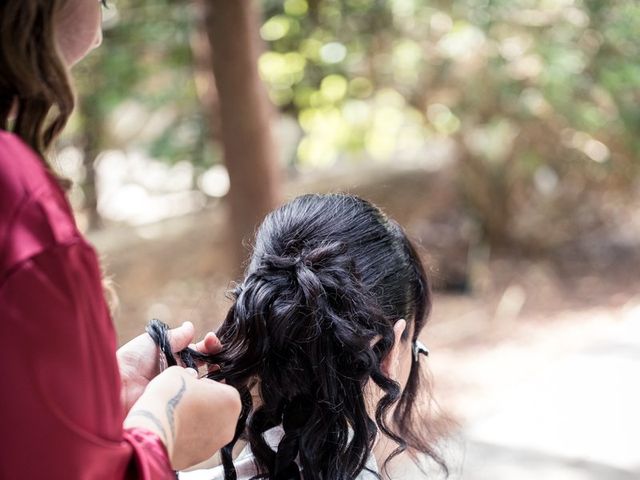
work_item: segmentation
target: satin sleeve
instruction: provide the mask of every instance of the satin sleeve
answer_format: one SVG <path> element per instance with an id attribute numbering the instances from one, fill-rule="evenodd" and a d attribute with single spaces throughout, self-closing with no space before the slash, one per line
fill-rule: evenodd
<path id="1" fill-rule="evenodd" d="M 2 387 L 0 397 L 0 424 L 2 431 L 0 454 L 0 478 L 101 479 L 174 479 L 163 444 L 154 434 L 141 429 L 123 431 L 122 424 L 124 415 L 120 401 L 120 379 L 115 356 L 115 334 L 103 296 L 97 259 L 92 248 L 80 238 L 71 244 L 54 246 L 21 263 L 0 285 L 0 340 L 0 363 Z"/>

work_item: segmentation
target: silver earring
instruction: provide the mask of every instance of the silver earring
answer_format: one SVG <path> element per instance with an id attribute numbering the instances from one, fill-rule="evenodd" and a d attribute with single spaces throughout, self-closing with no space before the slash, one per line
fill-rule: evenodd
<path id="1" fill-rule="evenodd" d="M 413 345 L 413 353 L 414 359 L 417 363 L 419 359 L 419 355 L 422 354 L 426 356 L 429 356 L 429 351 L 427 347 L 420 341 L 416 340 Z"/>

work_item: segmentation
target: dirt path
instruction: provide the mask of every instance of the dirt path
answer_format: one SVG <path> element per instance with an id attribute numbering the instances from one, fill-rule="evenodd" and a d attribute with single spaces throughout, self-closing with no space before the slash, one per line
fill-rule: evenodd
<path id="1" fill-rule="evenodd" d="M 551 310 L 525 307 L 517 315 L 497 321 L 495 313 L 504 303 L 504 297 L 497 302 L 493 316 L 487 314 L 489 304 L 466 298 L 441 297 L 437 299 L 432 328 L 425 334 L 433 352 L 429 362 L 436 384 L 436 395 L 444 409 L 458 421 L 460 429 L 453 437 L 447 454 L 454 471 L 453 477 L 468 480 L 556 479 L 560 480 L 625 480 L 640 477 L 640 452 L 635 446 L 635 438 L 640 425 L 638 373 L 640 369 L 640 297 L 638 285 L 619 285 L 617 293 L 599 305 L 575 306 L 579 298 L 565 299 L 565 307 L 557 305 Z"/>

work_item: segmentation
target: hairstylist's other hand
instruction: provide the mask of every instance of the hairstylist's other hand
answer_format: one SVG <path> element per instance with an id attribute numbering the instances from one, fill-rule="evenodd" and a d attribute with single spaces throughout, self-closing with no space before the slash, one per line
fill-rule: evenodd
<path id="1" fill-rule="evenodd" d="M 150 382 L 143 394 L 133 406 L 124 423 L 125 428 L 139 427 L 147 429 L 157 434 L 166 445 L 172 467 L 177 470 L 186 469 L 208 458 L 233 439 L 241 407 L 239 393 L 232 387 L 206 378 L 198 379 L 196 370 L 174 366 L 167 369 Z"/>
<path id="2" fill-rule="evenodd" d="M 159 372 L 159 349 L 148 334 L 144 333 L 133 339 L 118 349 L 117 357 L 122 384 L 121 399 L 126 413 L 142 394 L 148 384 Z M 172 351 L 177 352 L 189 346 L 194 338 L 194 325 L 190 322 L 185 322 L 179 327 L 169 330 L 169 337 Z M 207 354 L 216 354 L 222 349 L 220 342 L 214 333 L 210 332 L 205 335 L 204 339 L 195 345 L 195 349 Z"/>

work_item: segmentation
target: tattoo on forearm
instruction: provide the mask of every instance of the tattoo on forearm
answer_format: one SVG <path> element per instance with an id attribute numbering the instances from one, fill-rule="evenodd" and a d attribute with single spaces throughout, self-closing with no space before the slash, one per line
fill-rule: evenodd
<path id="1" fill-rule="evenodd" d="M 162 421 L 150 411 L 143 409 L 137 409 L 130 412 L 127 416 L 140 416 L 148 419 L 157 427 L 159 435 L 167 447 L 169 447 L 168 439 L 173 443 L 175 440 L 175 420 L 174 415 L 175 409 L 186 391 L 186 384 L 183 378 L 182 381 L 182 385 L 176 394 L 167 402 L 166 409 L 167 420 L 171 430 L 171 437 L 169 439 Z"/>
<path id="2" fill-rule="evenodd" d="M 166 432 L 162 423 L 154 414 L 147 410 L 139 409 L 129 412 L 128 416 L 141 416 L 146 418 L 150 420 L 158 429 L 164 443 L 168 446 Z"/>
<path id="3" fill-rule="evenodd" d="M 176 407 L 180 401 L 186 389 L 186 385 L 185 380 L 181 377 L 182 384 L 179 390 L 174 397 L 171 398 L 168 402 L 166 408 L 167 417 L 171 431 L 172 437 L 175 438 L 175 423 L 174 412 Z"/>

